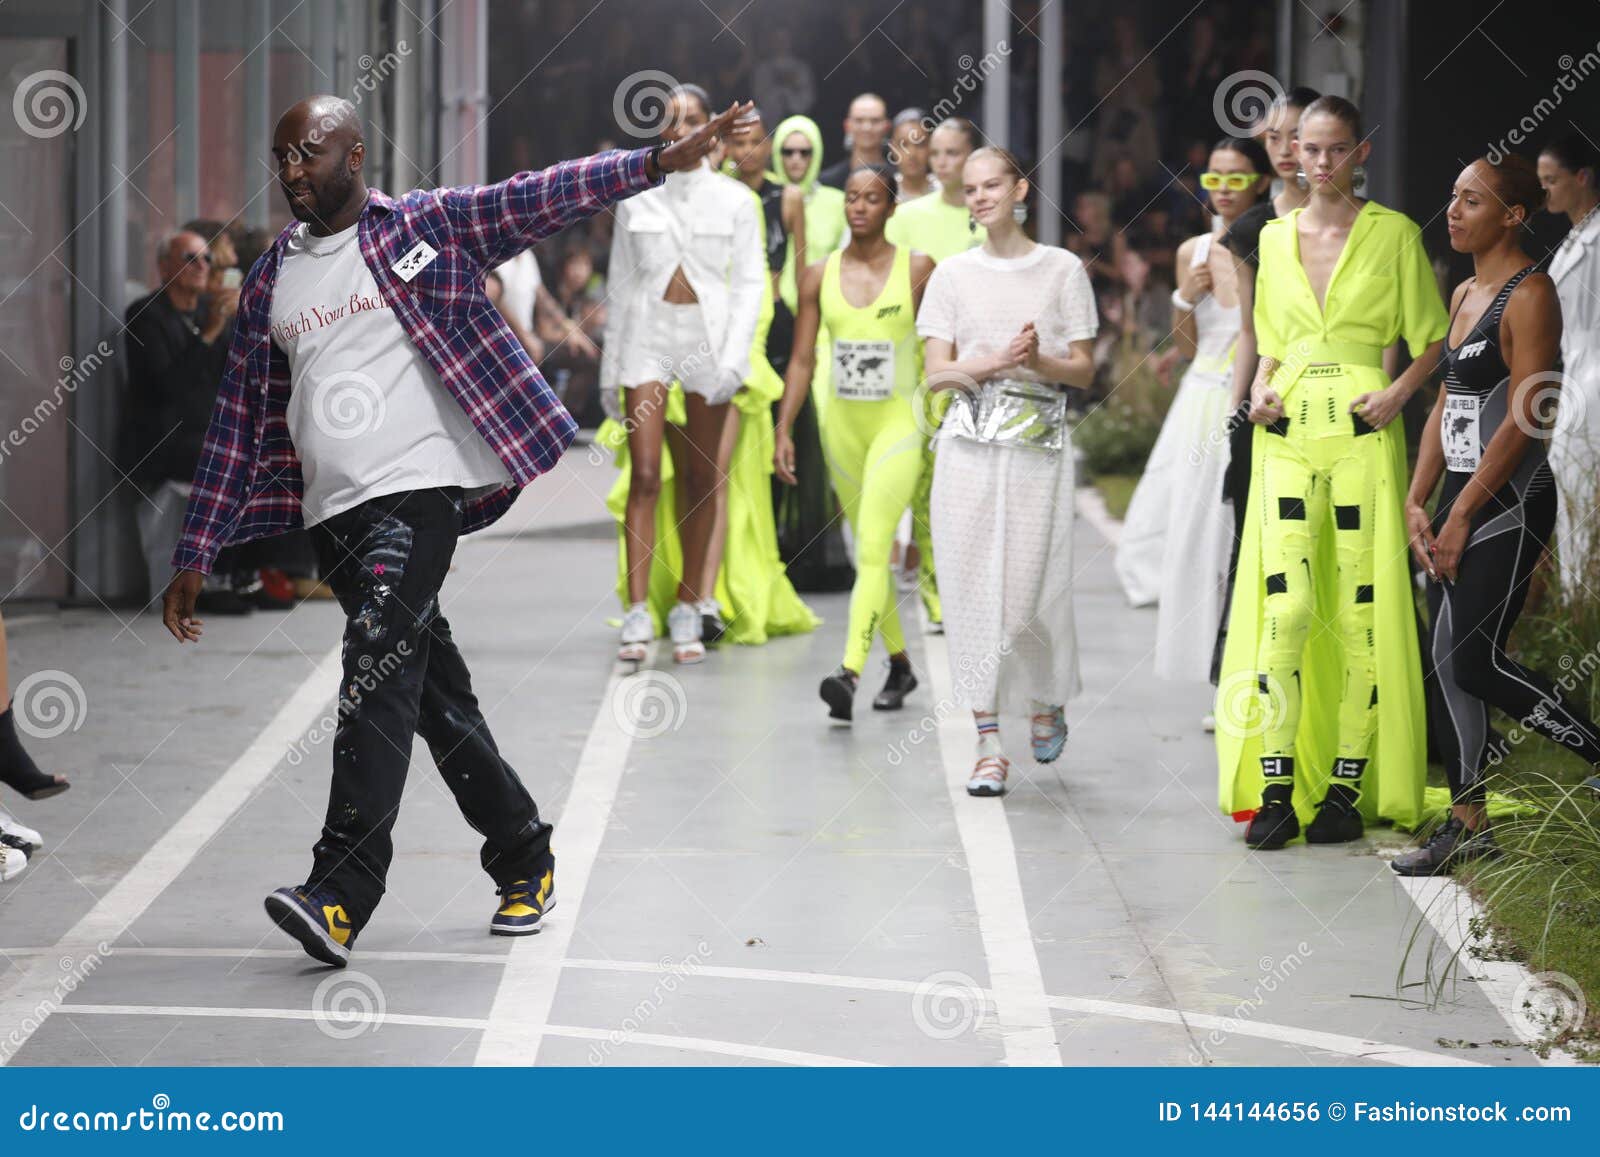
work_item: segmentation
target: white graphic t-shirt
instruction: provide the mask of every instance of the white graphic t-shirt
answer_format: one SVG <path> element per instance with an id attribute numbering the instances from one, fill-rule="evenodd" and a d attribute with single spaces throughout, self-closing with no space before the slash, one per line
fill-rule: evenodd
<path id="1" fill-rule="evenodd" d="M 291 437 L 303 469 L 303 519 L 308 527 L 373 498 L 402 491 L 455 485 L 470 491 L 508 483 L 511 475 L 407 336 L 361 255 L 356 225 L 326 237 L 311 236 L 302 225 L 288 242 L 272 296 L 271 323 L 273 342 L 288 355 L 292 386 L 287 416 Z"/>

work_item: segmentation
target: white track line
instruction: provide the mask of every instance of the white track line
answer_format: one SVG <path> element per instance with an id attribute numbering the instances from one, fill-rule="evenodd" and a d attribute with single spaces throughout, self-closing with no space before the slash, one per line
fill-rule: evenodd
<path id="1" fill-rule="evenodd" d="M 1012 838 L 1002 800 L 968 797 L 964 787 L 970 775 L 975 733 L 969 712 L 945 711 L 939 722 L 938 736 L 945 777 L 971 881 L 994 1002 L 1008 1066 L 1058 1066 L 1062 1064 L 1022 890 Z M 924 635 L 925 663 L 936 703 L 953 702 L 946 641 L 943 635 Z"/>
<path id="2" fill-rule="evenodd" d="M 1448 877 L 1395 878 L 1452 953 L 1457 954 L 1464 972 L 1475 977 L 1485 996 L 1521 1041 L 1531 1046 L 1544 1045 L 1545 1037 L 1515 1013 L 1519 992 L 1537 983 L 1523 964 L 1513 961 L 1480 959 L 1471 954 L 1473 939 L 1470 930 L 1476 921 L 1480 927 L 1487 923 L 1487 914 L 1467 891 Z M 1547 1057 L 1541 1057 L 1530 1049 L 1530 1054 L 1539 1064 L 1558 1067 L 1588 1065 L 1570 1052 L 1552 1046 Z"/>
<path id="3" fill-rule="evenodd" d="M 716 1040 L 635 1032 L 617 1033 L 607 1030 L 548 1025 L 545 1029 L 545 1035 L 601 1041 L 614 1041 L 620 1035 L 620 1043 L 686 1049 L 791 1065 L 826 1067 L 878 1067 L 875 1063 L 821 1054 Z"/>
<path id="4" fill-rule="evenodd" d="M 479 1018 L 425 1016 L 393 1013 L 331 1012 L 301 1008 L 105 1005 L 65 1005 L 60 1011 L 66 1015 L 136 1016 L 163 1016 L 176 1018 L 257 1019 L 328 1022 L 342 1029 L 354 1024 L 372 1025 L 374 1031 L 386 1025 L 490 1031 L 492 1022 Z M 839 1067 L 878 1067 L 873 1063 L 823 1054 L 711 1039 L 548 1024 L 540 1024 L 540 1035 L 605 1042 L 615 1045 L 646 1045 L 671 1049 L 681 1049 L 800 1066 Z"/>
<path id="5" fill-rule="evenodd" d="M 1483 1063 L 1379 1041 L 1268 1022 L 1238 1020 L 1204 1013 L 1074 996 L 1046 996 L 1045 1001 L 1050 1008 L 1087 1015 L 1150 1023 L 1171 1024 L 1300 1046 L 1352 1058 L 1405 1067 L 1488 1067 Z M 697 966 L 692 976 L 748 982 L 789 984 L 918 996 L 925 986 L 920 981 L 728 966 Z M 151 1015 L 238 1016 L 247 1018 L 316 1019 L 308 1010 L 234 1010 L 203 1006 L 200 1011 L 162 1006 L 65 1004 L 58 1010 L 68 1014 L 85 1010 L 90 1015 Z M 856 1063 L 839 1058 L 694 1038 L 653 1038 L 648 1042 L 638 1033 L 621 1034 L 627 1043 L 675 1042 L 664 1047 L 692 1047 L 700 1050 L 750 1056 L 760 1059 L 785 1059 L 776 1055 L 822 1057 L 816 1061 L 787 1060 L 783 1063 Z M 197 958 L 303 958 L 299 949 L 131 948 L 118 951 L 117 956 Z M 562 967 L 581 970 L 641 974 L 681 974 L 680 966 L 671 962 L 568 958 Z M 409 952 L 363 952 L 361 960 L 501 965 L 506 958 L 487 954 Z M 488 1028 L 489 1020 L 385 1013 L 371 1018 L 387 1023 L 480 1030 Z M 618 1042 L 616 1031 L 565 1028 L 558 1031 L 547 1026 L 543 1034 Z M 51 948 L 6 949 L 11 956 L 42 955 L 54 952 Z M 993 1001 L 992 991 L 980 988 L 979 995 Z"/>
<path id="6" fill-rule="evenodd" d="M 0 982 L 0 1023 L 14 1027 L 8 1038 L 9 1049 L 0 1053 L 0 1066 L 13 1059 L 44 1018 L 41 1009 L 55 1009 L 64 977 L 59 961 L 68 958 L 78 961 L 101 954 L 101 945 L 112 945 L 178 877 L 269 777 L 291 746 L 326 707 L 339 683 L 341 668 L 340 647 L 329 650 L 308 677 L 232 765 L 134 865 L 53 947 L 51 956 L 39 958 L 8 982 Z"/>
<path id="7" fill-rule="evenodd" d="M 1482 1063 L 1378 1041 L 1267 1022 L 1254 1022 L 1202 1013 L 1081 997 L 1045 996 L 1044 1001 L 1049 1008 L 1135 1021 L 1181 1025 L 1314 1048 L 1331 1053 L 1400 1066 L 1486 1067 Z M 921 982 L 722 966 L 696 966 L 692 975 L 739 980 L 776 982 L 917 995 L 925 987 Z M 678 973 L 678 966 L 669 962 L 636 962 L 590 959 L 568 959 L 566 967 L 615 972 Z M 979 990 L 987 998 L 999 1002 L 991 990 Z"/>
<path id="8" fill-rule="evenodd" d="M 625 678 L 649 678 L 648 671 L 628 677 L 615 668 L 607 683 L 556 826 L 554 847 L 557 858 L 556 892 L 559 903 L 551 922 L 537 935 L 512 942 L 485 1031 L 476 1054 L 476 1065 L 522 1066 L 535 1064 L 592 869 L 606 830 L 632 741 L 615 708 Z"/>

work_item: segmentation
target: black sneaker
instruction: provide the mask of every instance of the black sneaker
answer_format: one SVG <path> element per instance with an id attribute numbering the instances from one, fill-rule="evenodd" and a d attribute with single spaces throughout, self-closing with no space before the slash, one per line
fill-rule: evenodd
<path id="1" fill-rule="evenodd" d="M 1317 814 L 1306 829 L 1305 836 L 1307 844 L 1335 844 L 1349 842 L 1359 839 L 1364 835 L 1364 824 L 1358 808 L 1348 797 L 1331 789 L 1329 794 L 1317 807 Z"/>
<path id="2" fill-rule="evenodd" d="M 303 886 L 279 888 L 264 899 L 266 912 L 277 925 L 297 940 L 308 954 L 319 961 L 341 968 L 346 967 L 357 931 L 338 898 L 328 889 L 310 890 Z"/>
<path id="3" fill-rule="evenodd" d="M 1297 814 L 1291 804 L 1274 799 L 1263 803 L 1256 812 L 1248 827 L 1245 838 L 1246 846 L 1256 850 L 1279 850 L 1301 833 Z"/>
<path id="4" fill-rule="evenodd" d="M 1414 877 L 1448 875 L 1461 864 L 1480 859 L 1491 859 L 1499 856 L 1500 851 L 1490 828 L 1486 827 L 1476 832 L 1470 831 L 1458 817 L 1453 815 L 1437 829 L 1424 844 L 1401 854 L 1390 862 L 1391 869 L 1401 876 Z"/>
<path id="5" fill-rule="evenodd" d="M 705 599 L 698 605 L 701 612 L 702 630 L 702 643 L 707 646 L 714 646 L 720 642 L 727 632 L 726 624 L 721 614 L 720 604 L 714 599 Z"/>
<path id="6" fill-rule="evenodd" d="M 873 709 L 883 711 L 901 709 L 908 694 L 918 686 L 918 682 L 909 663 L 902 665 L 897 665 L 891 662 L 888 676 L 882 689 L 872 702 Z"/>
<path id="7" fill-rule="evenodd" d="M 830 719 L 847 722 L 853 720 L 853 699 L 858 683 L 858 677 L 847 668 L 842 666 L 820 683 L 819 694 L 828 705 Z"/>

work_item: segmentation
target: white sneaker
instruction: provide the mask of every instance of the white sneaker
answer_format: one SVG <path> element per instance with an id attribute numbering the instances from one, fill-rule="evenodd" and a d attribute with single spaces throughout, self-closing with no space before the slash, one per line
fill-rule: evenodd
<path id="1" fill-rule="evenodd" d="M 678 602 L 668 614 L 668 627 L 673 646 L 673 656 L 675 661 L 681 664 L 699 663 L 704 657 L 705 649 L 702 639 L 702 621 L 699 609 L 692 603 Z"/>
<path id="2" fill-rule="evenodd" d="M 26 855 L 19 850 L 5 845 L 0 845 L 0 882 L 9 880 L 19 874 L 26 866 L 28 862 Z"/>
<path id="3" fill-rule="evenodd" d="M 32 855 L 43 849 L 43 839 L 40 833 L 24 825 L 4 809 L 0 809 L 0 837 L 12 837 L 14 847 L 17 842 L 25 846 L 20 849 L 27 855 Z"/>
<path id="4" fill-rule="evenodd" d="M 623 661 L 642 662 L 647 656 L 649 643 L 654 639 L 654 624 L 646 604 L 636 604 L 628 609 L 623 618 L 618 658 Z"/>
<path id="5" fill-rule="evenodd" d="M 1216 729 L 1216 720 L 1214 714 L 1208 713 L 1202 717 L 1201 724 L 1202 730 L 1207 733 L 1214 733 Z"/>

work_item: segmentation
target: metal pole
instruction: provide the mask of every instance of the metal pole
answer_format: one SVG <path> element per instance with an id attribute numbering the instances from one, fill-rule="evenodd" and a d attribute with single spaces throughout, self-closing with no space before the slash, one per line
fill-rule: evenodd
<path id="1" fill-rule="evenodd" d="M 250 52 L 245 61 L 243 97 L 244 129 L 240 144 L 239 163 L 243 166 L 245 190 L 259 190 L 244 206 L 243 218 L 250 226 L 261 228 L 268 226 L 270 210 L 269 199 L 275 187 L 268 179 L 271 171 L 260 164 L 272 131 L 270 101 L 271 20 L 267 0 L 253 0 L 247 5 L 245 19 L 245 46 L 261 46 Z"/>
<path id="2" fill-rule="evenodd" d="M 1064 10 L 1067 0 L 1046 0 L 1040 16 L 1039 31 L 1041 42 L 1039 70 L 1038 145 L 1036 155 L 1044 159 L 1034 176 L 1039 190 L 1036 202 L 1038 211 L 1037 238 L 1041 244 L 1059 245 L 1061 240 L 1064 191 L 1059 143 L 1064 135 L 1064 120 L 1060 86 L 1064 52 Z"/>
<path id="3" fill-rule="evenodd" d="M 174 55 L 174 113 L 177 130 L 175 139 L 177 220 L 183 222 L 199 216 L 199 91 L 198 68 L 199 46 L 199 0 L 178 0 L 175 6 Z"/>
<path id="4" fill-rule="evenodd" d="M 1294 84 L 1301 83 L 1302 78 L 1295 76 L 1294 45 L 1297 0 L 1279 0 L 1276 24 L 1276 72 L 1278 81 L 1286 88 Z"/>
<path id="5" fill-rule="evenodd" d="M 998 60 L 997 66 L 983 81 L 982 116 L 981 132 L 988 143 L 1009 148 L 1009 54 L 998 53 L 997 47 L 1001 41 L 1009 41 L 1011 30 L 1010 13 L 1004 0 L 984 0 L 983 19 L 983 53 L 994 52 Z"/>
<path id="6" fill-rule="evenodd" d="M 132 36 L 127 30 L 127 0 L 103 0 L 94 32 L 99 57 L 98 90 L 100 171 L 106 195 L 99 207 L 100 294 L 118 313 L 125 302 L 128 269 L 126 180 L 121 174 L 128 174 L 128 46 Z M 117 443 L 114 417 L 107 400 L 111 375 L 93 375 L 81 387 L 72 407 L 78 426 L 73 436 L 74 512 L 94 509 L 112 484 L 109 468 L 97 447 L 114 447 Z M 72 543 L 76 576 L 69 581 L 75 597 L 120 595 L 122 585 L 115 570 L 118 504 L 105 503 L 94 514 Z M 109 329 L 119 326 L 121 318 L 107 319 L 97 314 L 92 331 L 78 334 L 78 348 L 90 347 Z"/>

